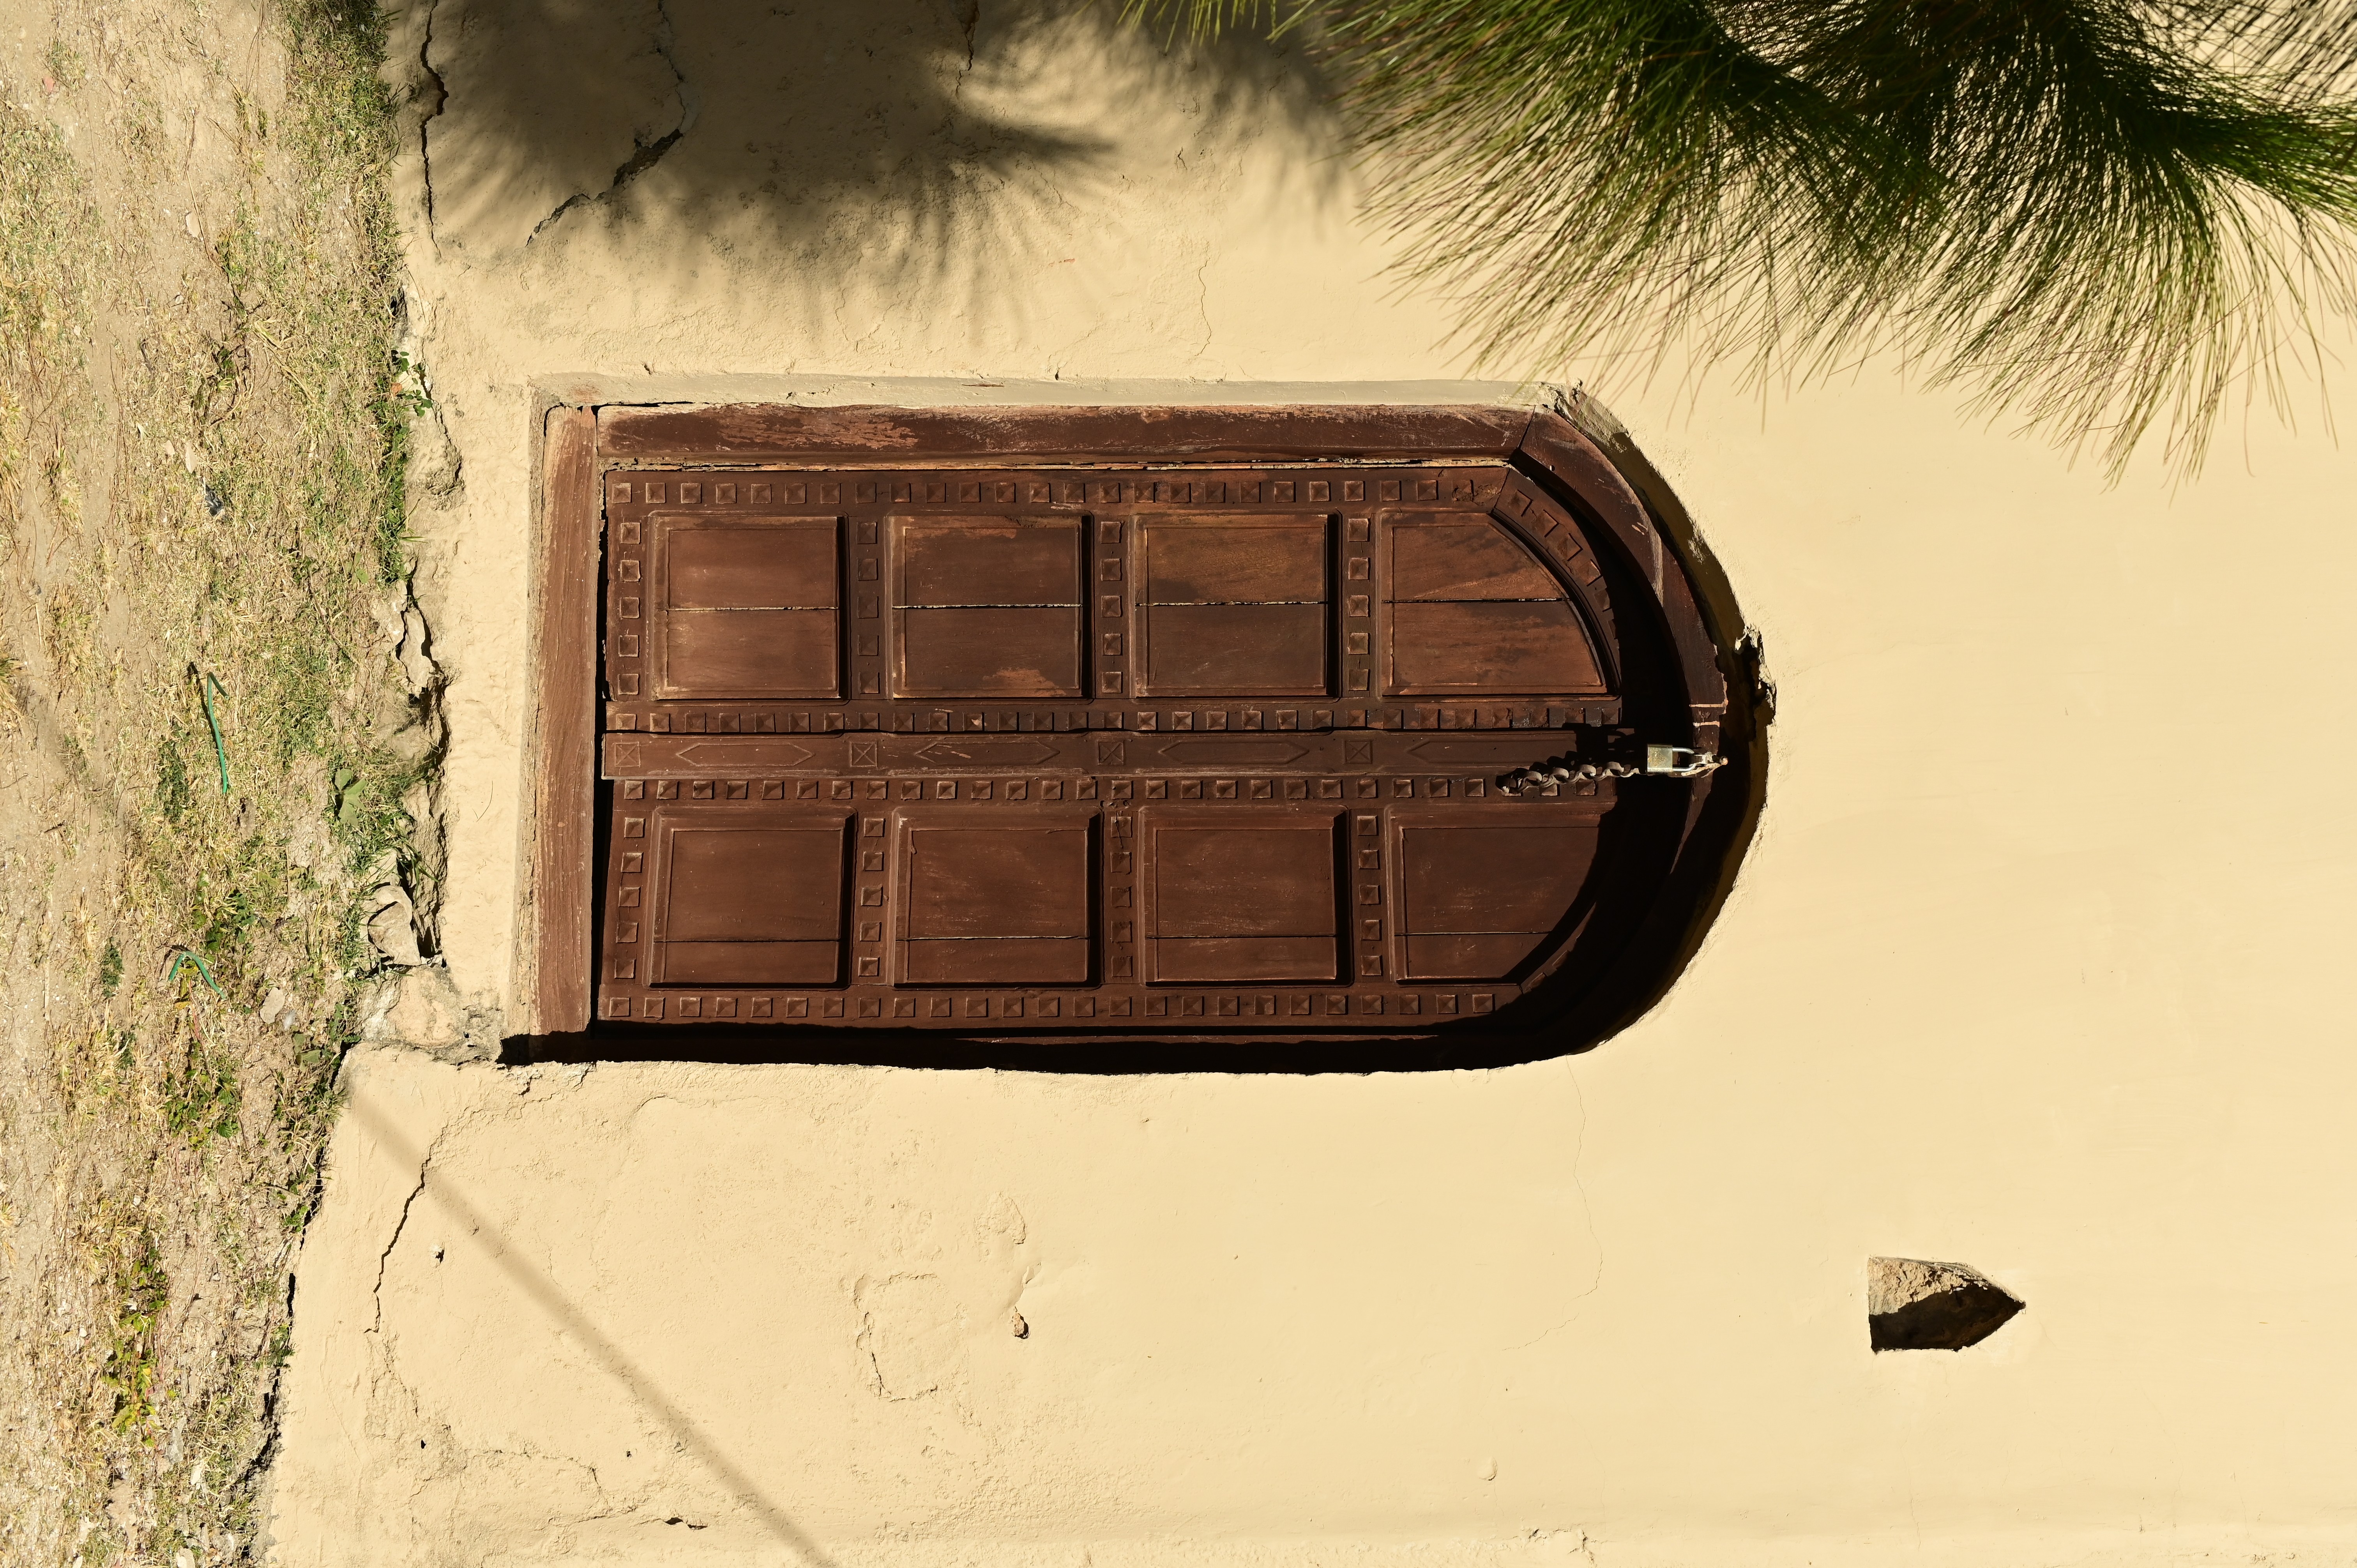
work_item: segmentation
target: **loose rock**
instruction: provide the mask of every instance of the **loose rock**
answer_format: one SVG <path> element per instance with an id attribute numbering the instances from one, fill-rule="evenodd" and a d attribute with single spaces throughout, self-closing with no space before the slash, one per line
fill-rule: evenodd
<path id="1" fill-rule="evenodd" d="M 1877 1352 L 1907 1349 L 1960 1349 L 1982 1342 L 2023 1309 L 2025 1305 L 1973 1268 L 1962 1263 L 1874 1256 L 1868 1260 L 1868 1319 L 1871 1348 Z"/>

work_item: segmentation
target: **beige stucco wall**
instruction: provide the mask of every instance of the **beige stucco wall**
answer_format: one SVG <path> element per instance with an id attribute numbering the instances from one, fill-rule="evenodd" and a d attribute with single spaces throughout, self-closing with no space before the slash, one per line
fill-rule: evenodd
<path id="1" fill-rule="evenodd" d="M 398 1048 L 361 1053 L 301 1268 L 272 1529 L 285 1564 L 548 1563 L 1012 1564 L 2172 1564 L 2357 1558 L 2357 1163 L 2348 987 L 2353 828 L 2343 607 L 2357 572 L 2349 457 L 2319 433 L 2234 428 L 2198 483 L 2140 468 L 2116 488 L 1870 365 L 1845 384 L 1769 398 L 1664 383 L 1612 401 L 1721 556 L 1781 690 L 1768 809 L 1739 885 L 1695 963 L 1656 1013 L 1589 1055 L 1502 1071 L 1412 1077 L 1096 1079 L 786 1067 L 450 1068 Z M 445 0 L 404 20 L 399 54 L 439 70 L 444 106 L 405 166 L 421 346 L 464 477 L 421 521 L 424 593 L 451 683 L 445 947 L 458 992 L 486 1013 L 510 1005 L 533 424 L 548 395 L 740 386 L 818 398 L 1093 395 L 1124 379 L 1361 384 L 1456 377 L 1445 311 L 1391 282 L 1305 82 L 1265 51 L 1174 63 L 1092 10 L 1019 25 L 998 6 L 566 5 Z M 1971 1262 L 2028 1300 L 2029 1311 L 1971 1351 L 1871 1356 L 1862 1265 L 1874 1252 Z M 694 112 L 684 135 L 623 191 L 535 224 L 681 123 L 676 65 Z"/>

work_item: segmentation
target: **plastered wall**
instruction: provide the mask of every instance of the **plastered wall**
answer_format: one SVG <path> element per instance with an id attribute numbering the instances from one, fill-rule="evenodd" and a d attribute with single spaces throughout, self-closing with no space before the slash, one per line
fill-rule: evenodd
<path id="1" fill-rule="evenodd" d="M 2351 458 L 2319 430 L 2235 425 L 2198 482 L 2140 467 L 2117 487 L 1871 364 L 1846 382 L 1762 400 L 1717 382 L 1616 389 L 1612 405 L 1693 513 L 1760 636 L 1779 692 L 1768 808 L 1738 886 L 1690 972 L 1652 1016 L 1587 1055 L 1497 1072 L 1409 1077 L 1107 1079 L 823 1068 L 446 1066 L 397 1047 L 361 1053 L 300 1273 L 271 1547 L 283 1563 L 1407 1564 L 2212 1564 L 2357 1560 L 2357 1218 L 2347 888 L 2356 857 L 2343 606 L 2357 573 Z M 1094 9 L 436 2 L 402 16 L 393 72 L 419 95 L 404 181 L 419 345 L 451 445 L 421 506 L 421 585 L 450 686 L 444 950 L 457 992 L 488 1018 L 511 1006 L 533 429 L 549 398 L 749 393 L 838 401 L 1128 395 L 1294 396 L 1255 383 L 1354 383 L 1333 396 L 1461 376 L 1445 308 L 1390 278 L 1305 66 L 1265 45 L 1170 58 Z M 1868 1353 L 1863 1265 L 1876 1252 L 1969 1262 L 2029 1303 L 1995 1338 L 1964 1352 Z M 1512 386 L 1421 387 L 1415 398 L 1511 396 Z"/>

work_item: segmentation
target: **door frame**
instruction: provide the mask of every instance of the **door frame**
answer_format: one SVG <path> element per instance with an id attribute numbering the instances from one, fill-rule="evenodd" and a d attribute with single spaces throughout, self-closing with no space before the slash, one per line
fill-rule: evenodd
<path id="1" fill-rule="evenodd" d="M 1000 405 L 933 407 L 761 403 L 689 404 L 592 401 L 557 403 L 543 411 L 533 564 L 530 664 L 534 700 L 526 746 L 513 989 L 528 1054 L 578 1054 L 591 1029 L 596 953 L 597 789 L 605 474 L 629 467 L 1001 466 L 1056 462 L 1505 461 L 1620 550 L 1624 575 L 1644 584 L 1683 686 L 1694 748 L 1723 758 L 1719 770 L 1689 780 L 1684 830 L 1672 870 L 1635 940 L 1659 952 L 1645 982 L 1601 988 L 1576 1019 L 1555 1021 L 1555 1051 L 1590 1046 L 1645 1010 L 1677 978 L 1727 893 L 1764 800 L 1760 691 L 1742 665 L 1749 642 L 1726 585 L 1664 486 L 1605 419 L 1596 421 L 1628 468 L 1571 419 L 1549 407 L 1387 403 Z"/>

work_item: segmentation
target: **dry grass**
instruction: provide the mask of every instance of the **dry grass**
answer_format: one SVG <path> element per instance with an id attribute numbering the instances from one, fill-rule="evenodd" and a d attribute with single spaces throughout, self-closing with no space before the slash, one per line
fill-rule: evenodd
<path id="1" fill-rule="evenodd" d="M 433 733 L 392 654 L 407 591 L 400 499 L 410 404 L 398 374 L 395 251 L 383 181 L 392 110 L 376 82 L 374 19 L 308 0 L 293 13 L 70 0 L 10 7 L 0 51 L 0 1560 L 19 1563 L 226 1562 L 251 1554 L 278 1365 L 285 1355 L 290 1258 L 313 1205 L 337 1067 L 355 1031 L 354 987 L 378 962 L 360 929 L 370 890 L 408 865 Z"/>

